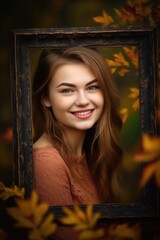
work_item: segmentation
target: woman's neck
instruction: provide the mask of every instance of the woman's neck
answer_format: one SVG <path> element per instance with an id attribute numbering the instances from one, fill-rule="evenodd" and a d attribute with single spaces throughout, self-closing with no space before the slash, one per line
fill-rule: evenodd
<path id="1" fill-rule="evenodd" d="M 73 154 L 76 156 L 82 156 L 83 154 L 83 144 L 86 133 L 85 131 L 76 131 L 72 130 L 74 131 L 66 131 L 64 132 L 65 136 L 65 138 L 68 144 L 72 147 L 73 151 Z"/>
<path id="2" fill-rule="evenodd" d="M 82 131 L 64 131 L 65 139 L 68 145 L 70 145 L 73 151 L 73 154 L 76 156 L 82 156 L 83 154 L 83 144 L 86 132 Z M 34 144 L 33 146 L 35 147 L 39 147 L 54 146 L 54 145 L 49 137 L 45 132 Z"/>

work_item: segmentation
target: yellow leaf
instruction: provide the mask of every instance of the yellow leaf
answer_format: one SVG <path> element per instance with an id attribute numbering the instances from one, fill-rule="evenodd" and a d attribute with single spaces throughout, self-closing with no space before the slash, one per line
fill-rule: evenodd
<path id="1" fill-rule="evenodd" d="M 136 112 L 139 108 L 139 99 L 138 99 L 136 100 L 135 100 L 132 106 L 132 107 Z"/>
<path id="2" fill-rule="evenodd" d="M 96 230 L 88 230 L 82 231 L 79 235 L 78 240 L 89 240 L 96 239 L 100 238 L 104 236 L 104 229 L 100 229 Z"/>
<path id="3" fill-rule="evenodd" d="M 122 239 L 139 240 L 141 239 L 141 233 L 140 228 L 138 224 L 134 226 L 128 226 L 128 224 L 124 224 L 126 223 L 123 224 L 111 225 L 108 230 L 109 239 L 112 238 L 110 239 L 115 239 L 119 240 Z"/>
<path id="4" fill-rule="evenodd" d="M 119 54 L 114 54 L 114 58 L 115 56 L 114 61 L 117 65 L 118 66 L 124 66 L 129 67 L 129 62 L 125 60 L 124 56 L 123 56 L 122 52 L 117 53 Z"/>
<path id="5" fill-rule="evenodd" d="M 90 220 L 90 227 L 94 227 L 96 224 L 98 220 L 99 218 L 100 220 L 100 215 L 101 217 L 100 213 L 97 212 L 97 214 L 96 212 Z"/>
<path id="6" fill-rule="evenodd" d="M 141 139 L 142 150 L 136 152 L 134 156 L 134 160 L 138 162 L 149 162 L 155 160 L 159 157 L 160 157 L 160 137 L 155 136 L 151 136 L 147 134 L 143 133 Z"/>
<path id="7" fill-rule="evenodd" d="M 53 214 L 49 214 L 45 219 L 41 225 L 40 228 L 40 230 L 44 237 L 47 237 L 54 233 L 55 233 L 56 229 L 57 231 L 57 226 L 54 222 L 53 224 L 54 217 Z"/>
<path id="8" fill-rule="evenodd" d="M 48 211 L 49 207 L 46 203 L 43 203 L 39 204 L 36 208 L 35 206 L 35 210 L 33 212 L 34 217 L 33 220 L 36 226 L 39 225 L 39 224 L 42 220 L 47 211 Z"/>
<path id="9" fill-rule="evenodd" d="M 93 18 L 94 21 L 98 23 L 101 23 L 103 25 L 109 25 L 114 22 L 113 18 L 109 15 L 105 12 L 107 11 L 103 11 L 102 14 L 102 16 L 98 16 Z"/>
<path id="10" fill-rule="evenodd" d="M 17 197 L 24 198 L 25 191 L 23 187 L 22 189 L 19 188 L 15 185 L 9 188 L 7 187 L 2 183 L 0 183 L 0 198 L 3 198 L 1 199 L 6 200 L 11 197 Z"/>
<path id="11" fill-rule="evenodd" d="M 65 214 L 66 212 L 66 216 L 65 216 L 60 219 L 63 224 L 68 224 L 74 225 L 74 230 L 78 230 L 76 231 L 82 230 L 93 229 L 97 222 L 100 217 L 100 213 L 93 213 L 93 207 L 92 205 L 88 205 L 86 209 L 86 213 L 85 211 L 83 212 L 81 208 L 78 206 L 74 206 L 74 209 L 72 210 L 64 208 L 63 207 Z"/>
<path id="12" fill-rule="evenodd" d="M 80 220 L 85 221 L 86 219 L 85 213 L 84 213 L 78 205 L 75 205 L 74 208 L 75 212 L 77 216 Z"/>
<path id="13" fill-rule="evenodd" d="M 152 136 L 147 135 L 149 134 L 143 134 L 142 137 L 142 146 L 145 151 L 155 152 L 160 153 L 160 137 Z"/>
<path id="14" fill-rule="evenodd" d="M 121 77 L 125 76 L 125 74 L 129 72 L 129 70 L 125 68 L 122 69 L 118 72 L 120 76 L 123 76 Z"/>
<path id="15" fill-rule="evenodd" d="M 114 73 L 115 73 L 117 68 L 111 68 L 111 72 Z"/>
<path id="16" fill-rule="evenodd" d="M 32 221 L 22 214 L 22 213 L 19 208 L 15 207 L 12 207 L 7 209 L 7 213 L 14 219 L 17 221 L 16 226 L 19 227 L 33 228 L 34 225 Z"/>
<path id="17" fill-rule="evenodd" d="M 124 124 L 128 118 L 129 113 L 128 112 L 128 108 L 122 108 L 120 111 L 121 118 L 122 120 L 123 125 Z"/>
<path id="18" fill-rule="evenodd" d="M 32 209 L 34 209 L 38 202 L 38 193 L 37 195 L 36 191 L 33 190 L 31 196 L 30 203 L 32 207 Z"/>
<path id="19" fill-rule="evenodd" d="M 64 224 L 73 225 L 74 224 L 81 223 L 81 221 L 74 215 L 69 215 L 71 216 L 67 216 L 61 217 L 60 221 Z"/>
<path id="20" fill-rule="evenodd" d="M 19 216 L 16 220 L 19 222 L 15 223 L 15 226 L 19 228 L 22 228 L 20 227 L 25 228 L 32 228 L 30 229 L 34 228 L 34 225 L 32 221 L 22 216 L 21 217 Z"/>
<path id="21" fill-rule="evenodd" d="M 88 229 L 88 224 L 86 223 L 80 223 L 74 226 L 74 230 L 79 231 L 85 230 Z"/>
<path id="22" fill-rule="evenodd" d="M 51 224 L 48 226 L 47 227 L 45 230 L 44 232 L 43 230 L 43 236 L 46 238 L 52 235 L 56 232 L 57 228 L 57 225 L 52 223 L 53 224 Z"/>
<path id="23" fill-rule="evenodd" d="M 36 228 L 34 229 L 33 230 L 29 232 L 28 239 L 31 240 L 45 240 L 45 239 L 41 234 L 39 230 L 39 229 Z"/>
<path id="24" fill-rule="evenodd" d="M 131 48 L 127 47 L 125 47 L 123 48 L 127 55 L 131 60 L 133 64 L 135 67 L 136 68 L 138 68 L 138 52 L 136 47 L 129 47 Z"/>
<path id="25" fill-rule="evenodd" d="M 133 158 L 135 162 L 147 162 L 145 163 L 153 161 L 157 156 L 157 152 L 151 151 L 153 152 L 145 151 L 138 151 L 134 154 Z"/>
<path id="26" fill-rule="evenodd" d="M 86 212 L 87 219 L 91 219 L 93 215 L 93 205 L 89 204 L 87 207 Z"/>
<path id="27" fill-rule="evenodd" d="M 70 209 L 65 207 L 63 209 L 64 213 L 66 213 L 66 216 L 65 216 L 60 219 L 62 223 L 67 224 L 79 224 L 83 221 L 85 220 L 85 216 L 83 214 L 81 208 L 80 210 L 78 206 L 75 206 L 73 210 Z"/>
<path id="28" fill-rule="evenodd" d="M 135 99 L 139 97 L 139 89 L 137 88 L 130 88 L 131 93 L 127 96 L 130 98 Z"/>
<path id="29" fill-rule="evenodd" d="M 114 10 L 119 17 L 122 17 L 122 14 L 118 9 L 114 8 Z"/>
<path id="30" fill-rule="evenodd" d="M 144 187 L 144 186 L 149 180 L 154 173 L 156 169 L 156 163 L 150 163 L 152 164 L 148 164 L 143 170 L 140 182 L 140 186 L 141 188 Z"/>
<path id="31" fill-rule="evenodd" d="M 67 207 L 63 207 L 63 212 L 68 215 L 72 215 L 73 214 L 73 210 L 72 210 Z"/>
<path id="32" fill-rule="evenodd" d="M 109 66 L 112 67 L 117 67 L 122 66 L 122 63 L 114 61 L 110 59 L 108 59 L 106 60 Z"/>
<path id="33" fill-rule="evenodd" d="M 25 217 L 30 217 L 31 216 L 33 212 L 33 208 L 31 207 L 30 200 L 17 199 L 16 202 L 20 211 L 21 211 L 22 215 L 27 216 Z"/>

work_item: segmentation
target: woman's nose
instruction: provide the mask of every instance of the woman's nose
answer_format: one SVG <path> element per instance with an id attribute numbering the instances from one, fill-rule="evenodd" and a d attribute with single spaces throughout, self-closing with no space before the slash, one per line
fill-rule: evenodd
<path id="1" fill-rule="evenodd" d="M 81 106 L 85 106 L 89 104 L 89 99 L 87 93 L 84 91 L 82 91 L 78 93 L 77 92 L 76 105 Z"/>

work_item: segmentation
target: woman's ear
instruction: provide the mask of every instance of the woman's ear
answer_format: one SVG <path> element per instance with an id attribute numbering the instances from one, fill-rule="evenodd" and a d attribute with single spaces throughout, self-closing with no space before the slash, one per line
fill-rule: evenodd
<path id="1" fill-rule="evenodd" d="M 42 104 L 46 107 L 51 107 L 51 104 L 49 99 L 43 97 L 41 100 Z"/>

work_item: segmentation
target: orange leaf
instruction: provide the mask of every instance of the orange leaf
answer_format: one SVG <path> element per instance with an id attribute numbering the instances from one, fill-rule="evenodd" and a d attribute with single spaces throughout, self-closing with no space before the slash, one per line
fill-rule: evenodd
<path id="1" fill-rule="evenodd" d="M 102 14 L 102 16 L 98 16 L 93 18 L 94 21 L 102 24 L 103 25 L 109 25 L 114 22 L 113 18 L 108 14 L 107 15 L 106 11 L 103 11 Z"/>
<path id="2" fill-rule="evenodd" d="M 150 162 L 156 159 L 154 158 L 157 158 L 157 152 L 156 154 L 153 150 L 152 152 L 146 151 L 139 151 L 136 153 L 135 154 L 133 158 L 135 162 L 142 162 L 140 163 L 144 162 L 148 163 L 146 162 Z"/>
<path id="3" fill-rule="evenodd" d="M 143 134 L 142 137 L 142 145 L 145 151 L 149 151 L 156 152 L 160 154 L 160 137 L 152 136 L 147 135 L 149 134 Z"/>
<path id="4" fill-rule="evenodd" d="M 135 99 L 139 97 L 139 89 L 137 88 L 130 88 L 131 93 L 127 96 L 130 97 L 128 98 Z"/>
<path id="5" fill-rule="evenodd" d="M 120 110 L 121 120 L 122 118 L 122 123 L 125 123 L 127 119 L 129 114 L 128 113 L 128 109 L 127 108 L 123 108 Z"/>
<path id="6" fill-rule="evenodd" d="M 118 72 L 120 76 L 123 76 L 121 77 L 125 76 L 126 73 L 130 71 L 129 70 L 125 68 L 122 69 Z"/>
<path id="7" fill-rule="evenodd" d="M 132 107 L 135 111 L 139 110 L 139 99 L 138 99 L 134 101 L 132 105 Z"/>
<path id="8" fill-rule="evenodd" d="M 148 164 L 143 170 L 140 182 L 140 186 L 141 188 L 144 187 L 144 186 L 149 180 L 154 173 L 156 169 L 156 163 L 154 162 L 155 163 Z"/>
<path id="9" fill-rule="evenodd" d="M 131 60 L 135 67 L 138 68 L 138 52 L 137 52 L 135 47 L 130 47 L 132 48 L 126 47 L 123 48 L 127 55 Z"/>

